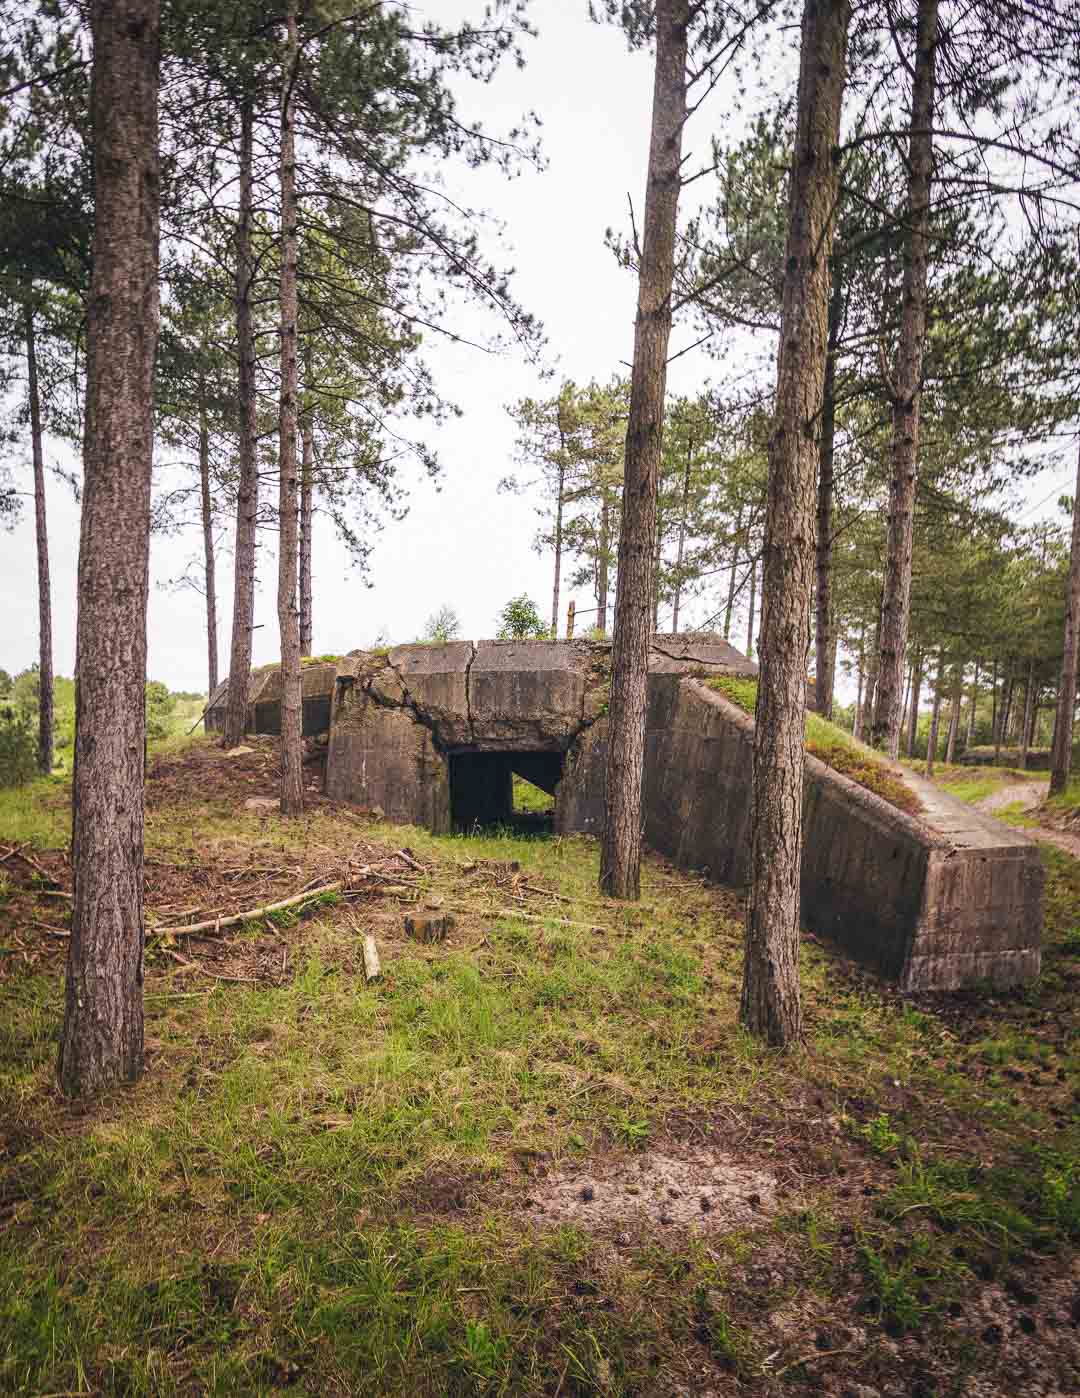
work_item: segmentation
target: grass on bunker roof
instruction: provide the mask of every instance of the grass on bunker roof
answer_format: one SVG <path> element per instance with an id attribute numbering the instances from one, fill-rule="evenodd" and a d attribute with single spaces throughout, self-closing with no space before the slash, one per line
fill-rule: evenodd
<path id="1" fill-rule="evenodd" d="M 809 938 L 802 959 L 808 1033 L 805 1049 L 780 1055 L 754 1045 L 736 1025 L 742 913 L 738 895 L 648 858 L 641 904 L 622 907 L 596 894 L 597 849 L 586 839 L 438 838 L 333 808 L 312 791 L 308 814 L 295 825 L 243 802 L 274 793 L 276 751 L 265 739 L 235 759 L 200 739 L 157 758 L 148 788 L 147 1074 L 139 1084 L 82 1107 L 59 1099 L 51 1077 L 62 1006 L 65 909 L 49 887 L 71 888 L 64 850 L 42 833 L 59 828 L 56 786 L 26 789 L 17 829 L 0 826 L 0 853 L 33 840 L 0 863 L 0 1391 L 25 1393 L 606 1394 L 834 1392 L 869 1382 L 883 1394 L 946 1393 L 970 1373 L 991 1393 L 1032 1391 L 1033 1375 L 1058 1381 L 1077 1355 L 1075 1280 L 1067 1281 L 1080 1223 L 1076 1112 L 1080 1081 L 1075 1002 L 1080 973 L 1080 866 L 1049 849 L 1048 950 L 1043 980 L 1022 992 L 912 1003 Z M 772 1174 L 779 1206 L 753 1227 L 705 1217 L 697 1228 L 603 1214 L 603 1171 L 708 1152 Z M 163 926 L 255 907 L 339 878 L 354 892 L 207 937 L 172 937 Z M 596 1222 L 537 1224 L 527 1205 L 553 1174 L 575 1170 L 600 1182 Z M 430 946 L 407 940 L 402 919 L 429 902 L 457 919 L 447 942 Z M 366 985 L 359 942 L 366 931 L 378 938 L 384 978 Z"/>

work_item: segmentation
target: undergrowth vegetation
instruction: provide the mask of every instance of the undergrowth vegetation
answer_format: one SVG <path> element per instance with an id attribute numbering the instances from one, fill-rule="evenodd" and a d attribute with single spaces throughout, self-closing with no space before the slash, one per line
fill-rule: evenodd
<path id="1" fill-rule="evenodd" d="M 907 813 L 917 815 L 922 809 L 918 796 L 888 763 L 849 733 L 812 712 L 806 714 L 805 737 L 805 750 L 833 769 Z M 715 677 L 706 681 L 707 686 L 719 692 L 750 715 L 755 712 L 758 682 L 755 678 Z"/>
<path id="2" fill-rule="evenodd" d="M 1013 994 L 911 1004 L 809 938 L 801 951 L 808 1038 L 802 1050 L 780 1056 L 747 1039 L 737 1022 L 743 911 L 737 896 L 650 858 L 638 906 L 597 897 L 595 844 L 583 838 L 518 839 L 509 831 L 439 838 L 315 804 L 301 823 L 245 810 L 218 785 L 190 796 L 175 782 L 184 757 L 169 749 L 170 799 L 151 788 L 148 858 L 178 879 L 176 916 L 225 896 L 212 874 L 223 848 L 260 870 L 296 866 L 306 878 L 351 858 L 369 864 L 407 850 L 401 881 L 251 921 L 218 939 L 170 939 L 155 908 L 146 982 L 148 1073 L 139 1084 L 80 1110 L 57 1098 L 52 1076 L 63 995 L 62 942 L 28 921 L 65 922 L 8 860 L 0 899 L 0 1053 L 0 1391 L 35 1393 L 587 1394 L 802 1393 L 823 1373 L 889 1390 L 883 1376 L 936 1394 L 952 1372 L 987 1372 L 999 1360 L 972 1297 L 997 1283 L 1046 1295 L 1035 1343 L 1047 1352 L 1052 1283 L 1080 1236 L 1078 980 L 1080 864 L 1048 849 L 1047 951 L 1042 980 Z M 750 1228 L 714 1218 L 692 1229 L 606 1214 L 599 1187 L 595 1220 L 534 1219 L 549 1171 L 592 1177 L 600 1162 L 694 1159 L 705 1149 L 751 1163 L 777 1179 L 777 1203 Z M 39 849 L 61 823 L 56 784 L 25 787 L 20 829 Z M 425 946 L 403 936 L 402 916 L 432 903 L 458 918 L 447 942 Z M 382 980 L 365 983 L 359 943 L 371 930 L 383 951 Z M 896 1341 L 917 1345 L 897 1369 Z M 14 839 L 1 808 L 0 839 Z"/>

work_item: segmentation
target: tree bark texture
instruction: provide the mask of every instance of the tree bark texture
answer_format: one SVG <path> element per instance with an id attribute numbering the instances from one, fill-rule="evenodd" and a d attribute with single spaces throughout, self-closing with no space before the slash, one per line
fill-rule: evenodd
<path id="1" fill-rule="evenodd" d="M 843 287 L 840 262 L 834 262 L 833 283 L 829 306 L 828 339 L 819 436 L 817 503 L 815 631 L 815 680 L 814 695 L 816 712 L 831 720 L 833 700 L 830 660 L 831 626 L 832 519 L 834 482 L 837 352 L 843 314 Z"/>
<path id="2" fill-rule="evenodd" d="M 865 622 L 860 630 L 860 639 L 857 663 L 857 692 L 853 725 L 853 737 L 857 740 L 861 739 L 863 723 L 864 707 L 863 698 L 864 684 Z"/>
<path id="3" fill-rule="evenodd" d="M 558 424 L 560 447 L 554 540 L 554 574 L 553 579 L 551 633 L 553 639 L 558 638 L 561 582 L 562 543 L 566 462 L 566 441 L 561 419 Z"/>
<path id="4" fill-rule="evenodd" d="M 939 653 L 935 683 L 930 725 L 928 737 L 926 764 L 925 769 L 927 777 L 931 777 L 933 773 L 938 742 L 943 685 L 944 681 L 944 657 Z"/>
<path id="5" fill-rule="evenodd" d="M 35 330 L 32 300 L 32 287 L 28 287 L 24 315 L 34 488 L 39 622 L 39 678 L 38 767 L 46 775 L 52 772 L 54 749 L 54 694 L 51 595 L 43 450 L 43 435 L 37 365 Z"/>
<path id="6" fill-rule="evenodd" d="M 313 425 L 309 417 L 302 425 L 302 456 L 300 494 L 299 581 L 299 610 L 300 652 L 302 656 L 312 656 L 313 632 L 312 554 L 314 451 Z"/>
<path id="7" fill-rule="evenodd" d="M 726 605 L 724 617 L 723 636 L 725 641 L 729 640 L 732 616 L 736 591 L 736 580 L 740 549 L 742 522 L 742 511 L 741 506 L 736 517 L 733 552 Z"/>
<path id="8" fill-rule="evenodd" d="M 838 179 L 836 158 L 850 7 L 847 0 L 806 0 L 803 13 L 796 140 L 792 171 L 775 416 L 769 447 L 768 498 L 765 526 L 759 680 L 755 720 L 750 873 L 740 1017 L 750 1032 L 772 1044 L 784 1045 L 801 1036 L 802 1022 L 798 971 L 806 668 L 814 570 L 816 443 L 828 346 L 829 265 Z"/>
<path id="9" fill-rule="evenodd" d="M 976 661 L 971 689 L 967 723 L 965 735 L 965 749 L 972 745 L 974 733 L 979 689 L 978 687 L 980 666 Z"/>
<path id="10" fill-rule="evenodd" d="M 238 479 L 234 569 L 234 591 L 229 681 L 222 745 L 228 748 L 241 743 L 246 727 L 253 638 L 256 542 L 259 485 L 257 455 L 256 353 L 252 309 L 255 263 L 252 244 L 253 222 L 253 100 L 245 95 L 240 108 L 239 203 L 236 236 L 235 293 L 238 369 Z"/>
<path id="11" fill-rule="evenodd" d="M 1051 764 L 1050 795 L 1063 791 L 1070 775 L 1073 725 L 1076 699 L 1078 650 L 1078 629 L 1080 625 L 1080 458 L 1078 458 L 1077 481 L 1074 497 L 1070 565 L 1067 589 L 1062 669 L 1059 685 Z"/>
<path id="12" fill-rule="evenodd" d="M 924 659 L 921 651 L 917 651 L 914 664 L 914 670 L 912 682 L 906 750 L 906 754 L 909 759 L 913 758 L 918 729 L 919 706 L 923 681 L 923 667 Z"/>
<path id="13" fill-rule="evenodd" d="M 600 888 L 607 895 L 625 899 L 639 898 L 647 672 L 652 613 L 657 499 L 666 380 L 666 366 L 672 314 L 671 300 L 683 130 L 686 118 L 686 67 L 689 0 L 656 0 L 656 54 L 651 132 L 625 458 L 622 515 L 619 544 L 606 772 L 605 817 L 601 849 Z"/>
<path id="14" fill-rule="evenodd" d="M 758 560 L 752 557 L 750 564 L 750 587 L 748 613 L 746 653 L 748 659 L 753 659 L 754 647 L 757 593 Z"/>
<path id="15" fill-rule="evenodd" d="M 958 733 L 962 708 L 962 671 L 963 667 L 958 665 L 954 672 L 953 688 L 951 697 L 950 712 L 946 752 L 946 764 L 950 765 L 954 762 L 956 742 Z"/>
<path id="16" fill-rule="evenodd" d="M 1020 769 L 1026 770 L 1028 763 L 1028 753 L 1033 715 L 1033 709 L 1035 690 L 1034 675 L 1035 663 L 1033 658 L 1029 663 L 1027 682 L 1025 686 L 1025 703 L 1021 727 L 1019 735 L 1020 741 Z"/>
<path id="17" fill-rule="evenodd" d="M 679 634 L 679 617 L 682 582 L 682 568 L 684 559 L 693 448 L 693 439 L 689 438 L 687 448 L 677 546 L 675 580 L 673 603 L 672 634 Z"/>
<path id="18" fill-rule="evenodd" d="M 287 36 L 282 86 L 280 170 L 282 240 L 280 286 L 279 518 L 278 589 L 277 603 L 281 658 L 281 782 L 280 799 L 282 815 L 299 816 L 303 809 L 301 658 L 297 594 L 298 552 L 298 382 L 297 339 L 298 317 L 297 261 L 298 257 L 293 90 L 299 56 L 296 7 L 295 0 L 286 5 Z"/>
<path id="19" fill-rule="evenodd" d="M 202 525 L 204 549 L 204 570 L 206 609 L 209 695 L 213 694 L 218 684 L 217 621 L 216 588 L 216 567 L 209 465 L 209 431 L 205 399 L 205 386 L 200 384 L 199 421 L 199 457 Z"/>
<path id="20" fill-rule="evenodd" d="M 118 1081 L 135 1081 L 143 1068 L 143 882 L 146 623 L 153 425 L 152 384 L 158 329 L 158 122 L 159 10 L 157 0 L 94 0 L 91 9 L 93 45 L 91 113 L 95 184 L 92 273 L 88 307 L 84 484 L 79 555 L 72 861 L 74 880 L 64 1019 L 58 1062 L 59 1086 L 68 1095 L 87 1095 Z"/>
<path id="21" fill-rule="evenodd" d="M 610 546 L 610 504 L 605 496 L 601 508 L 597 573 L 597 627 L 601 634 L 607 635 L 609 576 L 609 564 L 608 553 Z"/>
<path id="22" fill-rule="evenodd" d="M 928 238 L 933 146 L 932 134 L 938 30 L 938 0 L 918 0 L 916 46 L 908 154 L 908 211 L 904 245 L 904 271 L 900 335 L 892 389 L 892 432 L 890 489 L 878 680 L 871 738 L 873 746 L 895 752 L 899 733 L 904 660 L 909 626 L 915 496 L 917 478 L 922 367 L 927 315 Z"/>

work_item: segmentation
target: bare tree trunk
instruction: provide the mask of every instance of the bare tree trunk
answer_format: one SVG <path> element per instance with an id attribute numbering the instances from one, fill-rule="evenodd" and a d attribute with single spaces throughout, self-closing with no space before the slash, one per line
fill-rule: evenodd
<path id="1" fill-rule="evenodd" d="M 869 728 L 872 721 L 879 666 L 880 613 L 875 627 L 874 636 L 874 643 L 871 651 L 867 674 L 866 689 L 864 700 L 864 726 L 867 730 L 867 740 L 869 740 Z"/>
<path id="2" fill-rule="evenodd" d="M 914 662 L 911 666 L 907 667 L 907 675 L 903 700 L 902 714 L 906 717 L 914 678 Z"/>
<path id="3" fill-rule="evenodd" d="M 299 617 L 297 604 L 298 526 L 297 431 L 298 407 L 297 326 L 298 317 L 297 262 L 298 257 L 293 92 L 299 58 L 296 0 L 286 0 L 287 40 L 283 66 L 280 166 L 282 246 L 280 284 L 280 369 L 278 614 L 281 657 L 281 784 L 280 801 L 282 815 L 299 817 L 303 809 L 301 663 Z"/>
<path id="4" fill-rule="evenodd" d="M 313 425 L 309 416 L 301 427 L 302 453 L 300 496 L 299 589 L 299 609 L 300 651 L 302 656 L 312 656 L 313 617 L 312 586 L 312 542 L 314 453 Z"/>
<path id="5" fill-rule="evenodd" d="M 1029 736 L 1031 723 L 1035 689 L 1034 678 L 1035 663 L 1033 658 L 1029 663 L 1028 676 L 1025 688 L 1025 704 L 1020 734 L 1020 770 L 1027 770 L 1028 760 Z"/>
<path id="6" fill-rule="evenodd" d="M 1050 794 L 1054 795 L 1064 790 L 1070 774 L 1072 749 L 1072 738 L 1077 686 L 1078 636 L 1080 629 L 1080 459 L 1078 459 L 1077 482 L 1074 498 L 1070 563 L 1066 602 L 1063 657 L 1057 704 L 1051 764 Z"/>
<path id="7" fill-rule="evenodd" d="M 806 0 L 803 13 L 796 141 L 790 181 L 790 204 L 774 428 L 769 445 L 768 500 L 765 527 L 760 665 L 754 743 L 750 875 L 740 1016 L 750 1033 L 781 1046 L 801 1036 L 802 1024 L 798 961 L 799 953 L 806 663 L 814 570 L 816 453 L 814 427 L 821 409 L 828 341 L 829 266 L 839 171 L 835 156 L 846 67 L 846 42 L 850 11 L 848 0 Z"/>
<path id="8" fill-rule="evenodd" d="M 218 685 L 218 673 L 215 552 L 209 465 L 209 430 L 205 398 L 205 385 L 200 382 L 199 413 L 199 455 L 201 510 L 204 550 L 204 573 L 206 605 L 209 695 L 213 694 Z"/>
<path id="9" fill-rule="evenodd" d="M 923 681 L 923 667 L 924 661 L 922 650 L 917 650 L 912 684 L 906 752 L 909 759 L 913 758 L 914 754 L 918 728 L 919 706 Z"/>
<path id="10" fill-rule="evenodd" d="M 597 598 L 597 628 L 601 634 L 607 635 L 608 597 L 609 565 L 608 553 L 610 546 L 610 504 L 605 494 L 601 508 L 600 529 L 598 545 Z"/>
<path id="11" fill-rule="evenodd" d="M 91 9 L 93 44 L 91 114 L 95 177 L 95 214 L 88 316 L 84 477 L 78 581 L 75 766 L 72 792 L 74 889 L 67 969 L 65 1014 L 58 1059 L 61 1091 L 76 1097 L 140 1076 L 143 1066 L 143 885 L 146 622 L 153 424 L 152 389 L 158 326 L 158 123 L 159 8 L 156 0 L 94 0 Z"/>
<path id="12" fill-rule="evenodd" d="M 939 651 L 929 732 L 925 772 L 927 777 L 932 777 L 937 750 L 944 675 L 944 654 Z"/>
<path id="13" fill-rule="evenodd" d="M 746 653 L 748 659 L 752 659 L 754 651 L 755 617 L 758 563 L 756 559 L 751 559 L 750 566 L 750 587 L 748 617 L 747 642 Z"/>
<path id="14" fill-rule="evenodd" d="M 909 625 L 915 495 L 917 478 L 922 369 L 927 310 L 928 233 L 931 190 L 936 57 L 938 38 L 938 0 L 918 0 L 916 45 L 908 157 L 908 211 L 904 250 L 903 305 L 895 374 L 891 388 L 893 422 L 889 508 L 878 681 L 871 738 L 874 747 L 895 750 L 901 717 L 902 672 Z"/>
<path id="15" fill-rule="evenodd" d="M 1006 665 L 1002 683 L 1002 696 L 998 714 L 998 719 L 995 735 L 995 763 L 999 762 L 1001 749 L 1008 736 L 1008 725 L 1010 717 L 1015 680 L 1013 670 L 1012 661 L 1008 660 Z"/>
<path id="16" fill-rule="evenodd" d="M 861 741 L 864 717 L 864 699 L 863 695 L 864 681 L 865 627 L 865 622 L 860 630 L 860 643 L 857 664 L 857 691 L 855 711 L 853 721 L 853 738 Z"/>
<path id="17" fill-rule="evenodd" d="M 742 524 L 742 512 L 741 507 L 736 518 L 735 537 L 725 614 L 723 632 L 724 639 L 729 641 L 732 615 L 736 589 L 736 579 L 739 556 Z"/>
<path id="18" fill-rule="evenodd" d="M 948 766 L 954 763 L 955 749 L 962 707 L 962 666 L 958 665 L 954 672 L 953 688 L 951 697 L 950 714 L 945 761 Z"/>
<path id="19" fill-rule="evenodd" d="M 561 406 L 558 427 L 561 448 L 559 462 L 554 543 L 554 569 L 552 601 L 551 635 L 554 640 L 558 635 L 560 604 L 562 550 L 563 540 L 563 525 L 566 461 L 565 457 L 566 441 L 561 419 Z"/>
<path id="20" fill-rule="evenodd" d="M 679 530 L 678 534 L 672 628 L 673 635 L 679 633 L 679 616 L 682 582 L 682 568 L 684 558 L 693 447 L 693 437 L 688 437 L 687 451 L 684 476 Z"/>
<path id="21" fill-rule="evenodd" d="M 992 663 L 991 688 L 991 740 L 996 743 L 998 732 L 998 711 L 999 707 L 998 688 L 998 664 L 996 656 Z"/>
<path id="22" fill-rule="evenodd" d="M 32 295 L 32 285 L 28 285 L 24 313 L 34 487 L 39 623 L 39 663 L 38 686 L 39 708 L 38 737 L 38 767 L 46 775 L 52 772 L 54 747 L 54 690 L 50 574 L 47 528 L 43 442 Z"/>
<path id="23" fill-rule="evenodd" d="M 256 354 L 252 315 L 252 303 L 255 266 L 252 244 L 253 206 L 253 99 L 245 95 L 240 109 L 241 127 L 238 179 L 239 205 L 236 238 L 235 294 L 238 367 L 238 480 L 234 570 L 234 592 L 229 681 L 222 742 L 227 749 L 241 742 L 246 728 L 253 638 L 256 538 L 259 487 L 257 453 Z"/>
<path id="24" fill-rule="evenodd" d="M 832 520 L 834 481 L 837 349 L 843 313 L 843 287 L 839 263 L 834 263 L 832 291 L 829 306 L 828 338 L 819 441 L 816 550 L 815 681 L 814 695 L 816 712 L 831 719 L 833 703 L 832 680 L 829 664 L 831 625 Z"/>
<path id="25" fill-rule="evenodd" d="M 965 750 L 972 745 L 976 718 L 977 703 L 979 690 L 978 686 L 980 666 L 976 661 L 974 670 L 966 730 L 965 735 Z"/>
<path id="26" fill-rule="evenodd" d="M 605 815 L 600 864 L 600 889 L 609 896 L 635 900 L 639 898 L 646 696 L 657 504 L 668 347 L 672 317 L 671 297 L 683 130 L 686 118 L 686 67 L 689 0 L 656 0 L 656 54 L 651 133 L 629 411 L 625 451 L 622 521 L 620 530 L 605 789 Z"/>

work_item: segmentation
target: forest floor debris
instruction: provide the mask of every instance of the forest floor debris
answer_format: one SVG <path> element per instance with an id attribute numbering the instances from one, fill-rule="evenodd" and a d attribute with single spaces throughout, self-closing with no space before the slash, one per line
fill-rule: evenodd
<path id="1" fill-rule="evenodd" d="M 52 1081 L 62 1008 L 68 854 L 25 831 L 56 827 L 56 784 L 29 789 L 18 829 L 0 832 L 0 1390 L 32 1392 L 515 1394 L 811 1394 L 991 1398 L 1074 1392 L 1080 1367 L 1080 864 L 1049 847 L 1045 971 L 1039 983 L 1004 994 L 910 999 L 808 936 L 801 957 L 808 1039 L 803 1050 L 779 1055 L 750 1042 L 737 1025 L 742 903 L 738 895 L 650 857 L 640 905 L 621 905 L 596 893 L 596 846 L 585 838 L 435 837 L 332 806 L 314 792 L 301 822 L 243 808 L 249 798 L 275 796 L 276 749 L 265 739 L 234 759 L 201 738 L 152 762 L 148 789 L 146 1077 L 88 1107 L 63 1102 Z M 204 936 L 170 937 L 167 927 L 258 910 L 337 881 L 341 889 Z M 404 917 L 454 911 L 444 942 L 411 943 Z"/>

